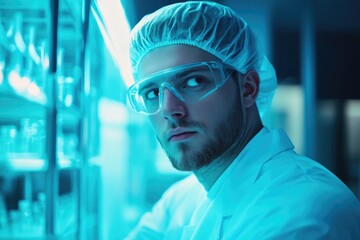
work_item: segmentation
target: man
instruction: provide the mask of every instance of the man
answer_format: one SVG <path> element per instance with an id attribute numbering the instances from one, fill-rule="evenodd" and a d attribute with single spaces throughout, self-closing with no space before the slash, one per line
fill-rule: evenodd
<path id="1" fill-rule="evenodd" d="M 168 190 L 150 212 L 145 214 L 127 239 L 360 239 L 360 204 L 350 190 L 330 172 L 318 163 L 294 152 L 294 147 L 283 130 L 271 131 L 262 125 L 261 116 L 270 103 L 276 87 L 276 77 L 273 68 L 261 51 L 251 30 L 244 20 L 227 7 L 211 2 L 191 1 L 166 6 L 142 19 L 133 30 L 130 51 L 135 84 L 130 87 L 128 94 L 130 103 L 135 110 L 148 115 L 158 140 L 175 168 L 184 171 L 193 171 L 193 175 L 177 183 Z"/>

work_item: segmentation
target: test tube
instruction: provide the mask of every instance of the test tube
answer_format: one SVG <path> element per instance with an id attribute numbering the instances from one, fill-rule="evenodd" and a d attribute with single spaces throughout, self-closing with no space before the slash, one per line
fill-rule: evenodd
<path id="1" fill-rule="evenodd" d="M 7 212 L 6 208 L 5 203 L 1 195 L 0 196 L 0 232 L 5 232 L 8 228 L 8 221 Z"/>
<path id="2" fill-rule="evenodd" d="M 19 217 L 20 229 L 22 233 L 28 233 L 31 231 L 32 225 L 32 211 L 31 209 L 32 205 L 31 201 L 27 200 L 20 200 L 19 203 Z"/>
<path id="3" fill-rule="evenodd" d="M 40 155 L 44 153 L 45 149 L 45 124 L 43 120 L 26 119 L 22 119 L 20 123 L 21 127 L 20 132 L 20 152 L 25 153 L 29 153 L 36 154 Z"/>
<path id="4" fill-rule="evenodd" d="M 17 132 L 17 127 L 14 125 L 2 125 L 0 131 L 0 155 L 6 155 L 10 153 L 14 153 L 16 152 Z"/>

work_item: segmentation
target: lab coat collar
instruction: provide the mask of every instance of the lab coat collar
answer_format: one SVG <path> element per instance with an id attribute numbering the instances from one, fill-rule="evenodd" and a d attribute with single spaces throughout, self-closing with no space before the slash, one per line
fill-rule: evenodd
<path id="1" fill-rule="evenodd" d="M 210 190 L 207 196 L 214 208 L 217 210 L 219 217 L 226 217 L 231 216 L 243 197 L 254 184 L 264 163 L 268 161 L 274 156 L 285 150 L 294 149 L 294 146 L 283 129 L 279 129 L 271 131 L 264 126 L 259 133 L 249 142 L 232 163 L 219 178 Z"/>

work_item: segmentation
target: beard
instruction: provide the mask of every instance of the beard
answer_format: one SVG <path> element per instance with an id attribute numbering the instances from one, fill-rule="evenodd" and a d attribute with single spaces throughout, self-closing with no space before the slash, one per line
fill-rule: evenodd
<path id="1" fill-rule="evenodd" d="M 236 143 L 240 143 L 244 130 L 244 111 L 240 96 L 238 93 L 237 95 L 232 103 L 228 113 L 221 119 L 220 119 L 208 140 L 200 150 L 194 151 L 192 146 L 187 143 L 179 143 L 179 148 L 180 154 L 173 154 L 158 137 L 159 142 L 166 153 L 173 167 L 181 171 L 194 171 L 208 165 L 221 157 L 226 157 L 227 153 L 231 153 L 232 149 L 236 147 Z M 205 123 L 182 120 L 177 123 L 177 126 L 184 127 L 196 127 L 202 129 L 202 132 L 210 132 Z"/>

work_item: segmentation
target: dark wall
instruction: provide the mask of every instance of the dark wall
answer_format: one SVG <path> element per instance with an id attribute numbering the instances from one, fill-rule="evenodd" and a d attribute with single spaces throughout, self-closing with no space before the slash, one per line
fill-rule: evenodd
<path id="1" fill-rule="evenodd" d="M 360 99 L 359 83 L 360 79 L 359 71 L 360 67 L 360 19 L 358 14 L 360 13 L 360 1 L 338 1 L 334 0 L 324 1 L 320 0 L 316 1 L 312 1 L 306 6 L 297 1 L 288 1 L 280 0 L 274 2 L 272 15 L 273 21 L 273 63 L 278 75 L 279 84 L 301 84 L 301 25 L 303 21 L 303 16 L 305 11 L 312 13 L 314 30 L 315 50 L 314 54 L 315 58 L 316 99 Z"/>
<path id="2" fill-rule="evenodd" d="M 360 99 L 360 32 L 351 32 L 319 31 L 316 36 L 317 46 L 317 95 L 319 99 Z"/>

